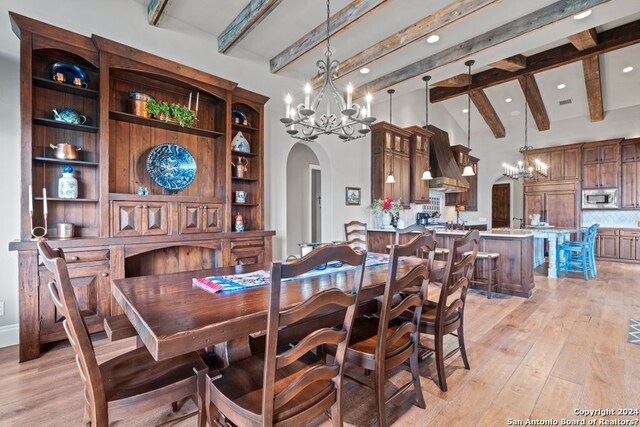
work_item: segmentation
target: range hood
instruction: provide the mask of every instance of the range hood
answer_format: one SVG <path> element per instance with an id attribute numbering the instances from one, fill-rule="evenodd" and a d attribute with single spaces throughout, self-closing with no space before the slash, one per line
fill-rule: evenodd
<path id="1" fill-rule="evenodd" d="M 462 175 L 459 167 L 453 156 L 447 132 L 432 125 L 428 125 L 428 130 L 434 133 L 430 140 L 430 167 L 433 178 L 429 183 L 430 190 L 446 193 L 460 193 L 469 189 L 469 183 Z"/>

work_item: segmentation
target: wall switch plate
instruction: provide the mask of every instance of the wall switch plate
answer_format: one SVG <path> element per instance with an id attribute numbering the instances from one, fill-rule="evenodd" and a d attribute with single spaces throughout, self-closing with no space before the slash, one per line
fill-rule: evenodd
<path id="1" fill-rule="evenodd" d="M 5 314 L 5 303 L 4 301 L 0 301 L 0 317 L 4 316 Z"/>

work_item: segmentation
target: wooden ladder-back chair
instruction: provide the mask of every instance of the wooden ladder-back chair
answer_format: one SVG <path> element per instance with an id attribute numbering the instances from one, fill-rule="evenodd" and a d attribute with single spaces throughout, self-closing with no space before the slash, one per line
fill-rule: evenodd
<path id="1" fill-rule="evenodd" d="M 436 244 L 435 237 L 433 231 L 420 224 L 413 224 L 401 229 L 396 229 L 395 238 L 395 245 L 400 245 L 401 244 L 400 240 L 402 235 L 411 233 L 416 236 L 418 236 L 418 233 L 431 236 L 434 238 L 434 248 Z M 419 248 L 415 255 L 422 258 L 429 259 L 428 267 L 429 271 L 432 271 L 433 264 L 436 251 L 435 249 L 427 250 L 429 248 L 423 247 Z"/>
<path id="2" fill-rule="evenodd" d="M 265 352 L 231 364 L 221 372 L 221 377 L 212 381 L 207 389 L 210 401 L 209 421 L 213 426 L 220 414 L 238 426 L 254 425 L 259 426 L 296 426 L 305 425 L 330 409 L 333 426 L 342 425 L 342 389 L 344 357 L 359 297 L 366 259 L 366 252 L 357 252 L 345 244 L 322 246 L 301 259 L 288 263 L 273 263 L 271 277 L 265 348 Z M 335 287 L 323 290 L 300 304 L 291 308 L 282 309 L 280 299 L 281 280 L 298 276 L 330 261 L 338 261 L 358 267 L 346 290 Z M 283 348 L 278 341 L 279 330 L 302 320 L 329 307 L 346 308 L 342 325 L 336 328 L 319 327 L 304 337 L 295 345 Z M 337 345 L 337 355 L 333 363 L 328 363 L 310 351 L 325 344 Z"/>
<path id="3" fill-rule="evenodd" d="M 420 333 L 434 336 L 434 348 L 424 348 L 435 353 L 439 385 L 442 391 L 447 391 L 446 376 L 443 361 L 452 356 L 459 350 L 466 369 L 470 369 L 465 347 L 463 330 L 464 310 L 466 299 L 467 291 L 473 272 L 479 245 L 479 231 L 468 231 L 463 237 L 454 240 L 452 251 L 444 271 L 439 297 L 437 302 L 426 300 L 422 311 L 419 326 Z M 458 346 L 445 356 L 443 346 L 444 336 L 451 334 L 458 337 Z"/>
<path id="4" fill-rule="evenodd" d="M 352 221 L 344 224 L 345 236 L 345 240 L 349 246 L 350 246 L 354 249 L 363 250 L 367 250 L 367 224 L 362 222 L 356 221 Z"/>
<path id="5" fill-rule="evenodd" d="M 84 387 L 85 408 L 84 413 L 85 422 L 89 425 L 101 427 L 106 426 L 111 422 L 137 415 L 144 411 L 173 403 L 185 398 L 191 397 L 197 402 L 199 409 L 198 424 L 203 427 L 206 423 L 204 402 L 207 367 L 198 354 L 194 352 L 156 363 L 146 348 L 142 347 L 120 355 L 101 364 L 97 363 L 93 346 L 85 323 L 79 310 L 62 249 L 52 249 L 44 240 L 36 244 L 46 269 L 53 275 L 53 280 L 47 284 L 55 305 L 64 317 L 62 323 L 72 347 L 76 354 L 76 360 Z"/>
<path id="6" fill-rule="evenodd" d="M 374 371 L 374 387 L 350 376 L 347 378 L 375 392 L 379 426 L 387 426 L 386 404 L 413 385 L 415 390 L 415 404 L 421 408 L 425 408 L 418 369 L 419 335 L 417 326 L 421 313 L 423 298 L 429 275 L 427 263 L 416 265 L 398 278 L 398 257 L 414 256 L 417 252 L 434 250 L 435 242 L 431 235 L 420 234 L 407 244 L 392 246 L 390 255 L 387 280 L 378 316 L 367 316 L 356 319 L 346 355 L 346 361 L 369 371 Z M 411 381 L 400 387 L 389 399 L 384 396 L 384 386 L 386 379 L 386 372 L 406 362 L 409 359 L 412 377 Z M 330 345 L 323 348 L 329 354 L 336 354 L 337 350 L 335 346 Z M 414 314 L 412 319 L 404 319 L 402 316 L 412 310 Z"/>

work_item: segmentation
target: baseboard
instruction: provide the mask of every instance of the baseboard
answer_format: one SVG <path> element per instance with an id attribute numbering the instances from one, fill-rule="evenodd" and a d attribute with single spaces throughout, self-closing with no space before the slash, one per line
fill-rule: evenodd
<path id="1" fill-rule="evenodd" d="M 11 324 L 13 325 L 0 326 L 0 348 L 16 345 L 19 343 L 19 324 Z"/>

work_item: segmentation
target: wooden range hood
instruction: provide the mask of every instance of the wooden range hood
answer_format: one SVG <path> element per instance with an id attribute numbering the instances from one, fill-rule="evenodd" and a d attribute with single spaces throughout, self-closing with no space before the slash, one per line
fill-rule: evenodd
<path id="1" fill-rule="evenodd" d="M 430 190 L 446 193 L 459 193 L 469 190 L 469 183 L 462 175 L 452 153 L 447 132 L 432 125 L 428 125 L 428 130 L 434 133 L 430 140 L 430 166 L 433 178 L 429 183 Z"/>

